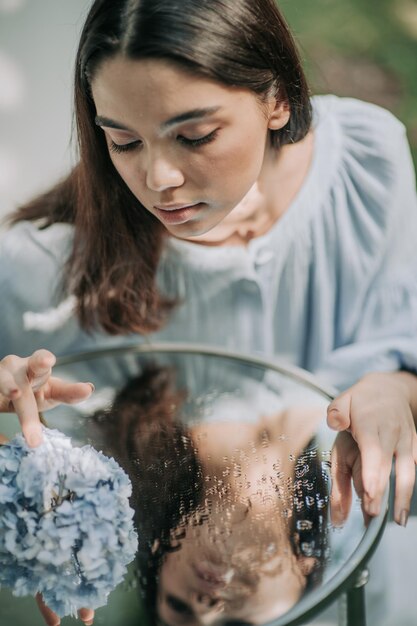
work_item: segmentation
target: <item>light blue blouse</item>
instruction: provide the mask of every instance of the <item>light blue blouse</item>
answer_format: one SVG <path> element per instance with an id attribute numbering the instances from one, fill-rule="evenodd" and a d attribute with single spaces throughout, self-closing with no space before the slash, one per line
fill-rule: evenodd
<path id="1" fill-rule="evenodd" d="M 72 311 L 73 302 L 59 293 L 61 267 L 71 250 L 72 227 L 61 223 L 39 231 L 33 223 L 20 223 L 4 234 L 0 241 L 0 356 L 11 353 L 25 355 L 42 346 L 60 354 L 137 341 L 187 341 L 205 343 L 259 355 L 284 358 L 290 363 L 317 373 L 328 383 L 342 389 L 350 385 L 368 370 L 417 369 L 417 204 L 414 171 L 403 125 L 384 109 L 355 100 L 322 96 L 313 98 L 315 137 L 313 161 L 303 186 L 287 211 L 265 235 L 253 239 L 248 246 L 208 247 L 171 238 L 160 262 L 158 281 L 162 291 L 178 296 L 183 303 L 174 311 L 166 328 L 143 339 L 137 336 L 111 337 L 99 332 L 89 336 L 81 330 Z"/>

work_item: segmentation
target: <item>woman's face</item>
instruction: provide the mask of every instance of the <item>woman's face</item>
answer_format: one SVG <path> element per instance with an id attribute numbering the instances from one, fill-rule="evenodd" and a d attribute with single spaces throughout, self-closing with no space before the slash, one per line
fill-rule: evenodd
<path id="1" fill-rule="evenodd" d="M 193 426 L 192 435 L 204 473 L 206 490 L 203 508 L 173 533 L 180 536 L 180 549 L 166 554 L 160 570 L 158 586 L 157 609 L 161 624 L 165 626 L 199 626 L 220 625 L 229 619 L 256 624 L 263 624 L 277 618 L 294 606 L 302 594 L 306 584 L 306 576 L 315 564 L 315 560 L 295 556 L 290 539 L 286 513 L 292 505 L 283 492 L 278 498 L 277 487 L 290 484 L 288 479 L 277 476 L 277 461 L 288 458 L 288 450 L 283 448 L 283 441 L 274 441 L 274 432 L 270 432 L 271 439 L 268 443 L 261 435 L 267 426 L 267 418 L 248 424 L 223 422 Z M 288 477 L 293 475 L 294 469 L 292 464 L 279 464 Z M 286 444 L 292 440 L 288 435 Z"/>
<path id="2" fill-rule="evenodd" d="M 250 90 L 225 86 L 220 83 L 194 75 L 170 63 L 158 60 L 131 60 L 118 56 L 102 64 L 93 80 L 92 89 L 97 115 L 96 121 L 104 131 L 111 159 L 116 169 L 136 198 L 175 236 L 186 239 L 201 235 L 213 229 L 242 201 L 258 180 L 265 160 L 269 129 L 281 128 L 288 120 L 288 114 L 284 108 L 277 105 L 275 97 L 262 104 Z"/>
<path id="3" fill-rule="evenodd" d="M 157 611 L 161 623 L 165 626 L 205 626 L 221 624 L 229 620 L 245 621 L 254 624 L 263 624 L 281 616 L 296 604 L 302 594 L 306 584 L 306 571 L 293 553 L 288 539 L 281 530 L 278 534 L 271 529 L 267 533 L 258 522 L 259 534 L 252 525 L 252 538 L 247 531 L 239 539 L 239 522 L 229 537 L 225 537 L 224 526 L 211 517 L 201 526 L 189 527 L 181 541 L 181 549 L 166 555 L 160 571 L 158 586 Z M 269 561 L 263 562 L 269 549 L 276 552 Z"/>

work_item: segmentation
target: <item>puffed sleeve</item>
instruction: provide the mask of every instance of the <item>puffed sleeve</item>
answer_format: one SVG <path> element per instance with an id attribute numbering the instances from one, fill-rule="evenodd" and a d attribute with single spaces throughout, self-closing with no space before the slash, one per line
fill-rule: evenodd
<path id="1" fill-rule="evenodd" d="M 0 244 L 0 359 L 9 353 L 25 356 L 40 348 L 49 349 L 58 355 L 88 346 L 91 340 L 80 328 L 73 314 L 73 301 L 64 294 L 61 287 L 63 269 L 70 250 L 72 233 L 70 225 L 57 224 L 43 230 L 28 222 L 20 222 L 1 235 Z"/>
<path id="2" fill-rule="evenodd" d="M 337 323 L 337 344 L 316 372 L 339 389 L 347 388 L 369 371 L 391 371 L 401 369 L 417 371 L 417 200 L 414 168 L 404 126 L 389 113 L 377 107 L 352 101 L 341 111 L 342 123 L 348 128 L 345 139 L 346 147 L 343 166 L 342 185 L 348 211 L 336 215 L 335 222 L 338 229 L 339 251 L 335 261 L 338 266 L 339 288 L 339 307 Z"/>

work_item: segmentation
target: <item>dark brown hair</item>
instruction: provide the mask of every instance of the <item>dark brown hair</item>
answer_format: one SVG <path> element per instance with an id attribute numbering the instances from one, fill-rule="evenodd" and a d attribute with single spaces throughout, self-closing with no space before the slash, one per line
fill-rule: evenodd
<path id="1" fill-rule="evenodd" d="M 165 555 L 180 548 L 180 537 L 175 534 L 175 530 L 183 519 L 199 506 L 203 489 L 203 471 L 190 432 L 180 419 L 181 412 L 187 393 L 176 388 L 174 372 L 171 368 L 148 364 L 141 375 L 131 380 L 117 395 L 109 410 L 96 412 L 92 419 L 96 426 L 95 438 L 99 437 L 105 453 L 115 458 L 128 474 L 132 483 L 132 493 L 131 504 L 135 511 L 135 522 L 138 532 L 137 574 L 145 607 L 150 616 L 154 617 L 158 582 L 158 574 Z"/>
<path id="2" fill-rule="evenodd" d="M 98 325 L 111 334 L 134 332 L 149 333 L 162 327 L 175 302 L 159 292 L 156 285 L 156 273 L 166 232 L 158 220 L 146 210 L 125 185 L 112 164 L 103 133 L 94 122 L 96 112 L 90 89 L 91 81 L 101 64 L 118 53 L 132 59 L 154 58 L 166 60 L 201 76 L 214 79 L 224 84 L 249 89 L 262 100 L 272 94 L 288 103 L 291 113 L 289 122 L 282 130 L 270 131 L 271 145 L 277 147 L 303 139 L 311 126 L 311 108 L 308 89 L 294 41 L 285 22 L 273 0 L 96 0 L 91 7 L 82 32 L 76 60 L 75 83 L 75 112 L 79 145 L 79 163 L 65 180 L 50 191 L 17 211 L 10 219 L 13 223 L 23 219 L 42 220 L 44 228 L 56 222 L 68 222 L 74 224 L 74 244 L 65 270 L 64 289 L 77 297 L 77 313 L 83 328 L 90 330 Z"/>

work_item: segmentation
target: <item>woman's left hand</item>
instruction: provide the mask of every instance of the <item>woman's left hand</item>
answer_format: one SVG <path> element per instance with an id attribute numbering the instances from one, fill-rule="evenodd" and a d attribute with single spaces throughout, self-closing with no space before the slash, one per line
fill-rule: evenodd
<path id="1" fill-rule="evenodd" d="M 356 449 L 346 437 L 337 439 L 333 452 L 333 462 L 332 515 L 341 523 L 346 517 L 349 510 L 346 505 L 349 501 L 350 479 L 354 479 L 355 488 L 364 493 L 357 493 L 362 499 L 362 507 L 365 514 L 375 516 L 379 514 L 383 495 L 389 481 L 393 458 L 395 458 L 395 495 L 394 518 L 397 523 L 406 526 L 415 480 L 415 465 L 417 461 L 417 438 L 411 406 L 409 381 L 402 377 L 402 373 L 374 373 L 367 375 L 357 383 L 335 399 L 328 407 L 327 422 L 332 429 L 339 431 L 349 430 L 358 447 Z M 417 378 L 407 374 L 405 375 L 415 379 L 412 384 L 417 385 Z M 355 448 L 360 454 L 360 460 L 355 453 Z"/>

